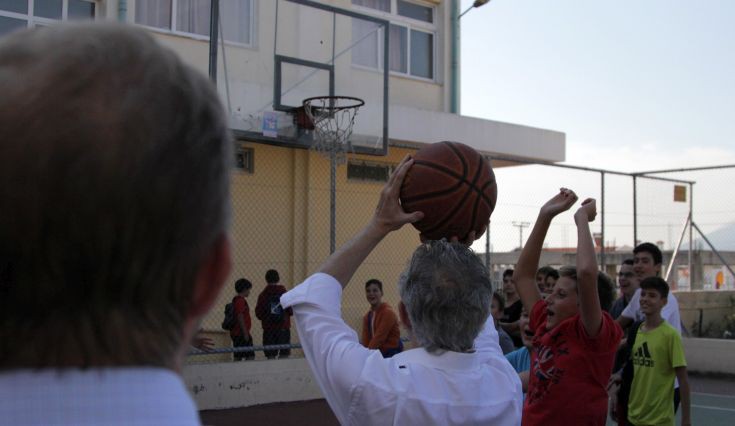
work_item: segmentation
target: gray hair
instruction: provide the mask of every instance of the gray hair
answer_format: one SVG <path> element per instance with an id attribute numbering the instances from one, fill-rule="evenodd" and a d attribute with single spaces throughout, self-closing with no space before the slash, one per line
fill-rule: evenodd
<path id="1" fill-rule="evenodd" d="M 431 353 L 443 350 L 461 352 L 467 351 L 473 348 L 474 341 L 481 330 L 490 313 L 492 290 L 491 280 L 486 268 L 472 250 L 461 244 L 448 242 L 443 240 L 426 242 L 416 249 L 408 266 L 400 278 L 399 289 L 401 299 L 406 308 L 411 324 L 412 331 L 419 344 Z"/>
<path id="2" fill-rule="evenodd" d="M 0 39 L 0 215 L 0 369 L 50 366 L 143 365 L 169 366 L 183 343 L 183 323 L 190 311 L 196 274 L 215 242 L 229 231 L 229 172 L 232 145 L 216 90 L 207 78 L 184 64 L 171 50 L 164 48 L 142 29 L 115 24 L 86 23 L 22 31 Z"/>

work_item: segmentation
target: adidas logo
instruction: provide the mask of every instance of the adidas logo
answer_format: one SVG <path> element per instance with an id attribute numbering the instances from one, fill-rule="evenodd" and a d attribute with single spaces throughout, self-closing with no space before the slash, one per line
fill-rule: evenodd
<path id="1" fill-rule="evenodd" d="M 655 363 L 651 356 L 650 352 L 648 348 L 647 342 L 644 342 L 633 355 L 633 364 L 646 367 L 654 367 Z"/>

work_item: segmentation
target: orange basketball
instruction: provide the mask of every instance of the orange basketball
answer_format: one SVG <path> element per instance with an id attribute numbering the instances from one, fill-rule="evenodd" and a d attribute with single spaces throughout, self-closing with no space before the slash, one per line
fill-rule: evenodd
<path id="1" fill-rule="evenodd" d="M 432 144 L 422 148 L 413 155 L 414 163 L 405 177 L 401 188 L 400 199 L 403 209 L 407 212 L 421 211 L 425 215 L 423 219 L 413 224 L 425 238 L 432 240 L 457 236 L 462 240 L 466 238 L 471 231 L 475 231 L 477 239 L 485 228 L 494 209 L 497 198 L 497 186 L 494 174 L 489 162 L 474 149 L 461 143 L 447 141 Z"/>

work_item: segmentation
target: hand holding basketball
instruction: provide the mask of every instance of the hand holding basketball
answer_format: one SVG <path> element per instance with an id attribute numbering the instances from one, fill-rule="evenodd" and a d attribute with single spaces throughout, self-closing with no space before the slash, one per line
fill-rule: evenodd
<path id="1" fill-rule="evenodd" d="M 413 164 L 413 160 L 410 156 L 406 156 L 398 165 L 386 184 L 381 191 L 379 201 L 373 218 L 373 222 L 381 232 L 386 233 L 399 229 L 406 223 L 413 223 L 423 218 L 424 214 L 420 211 L 416 211 L 411 213 L 406 213 L 399 202 L 399 194 L 405 175 Z"/>
<path id="2" fill-rule="evenodd" d="M 571 189 L 564 188 L 560 188 L 560 192 L 553 197 L 542 206 L 540 213 L 540 215 L 546 215 L 550 217 L 553 217 L 569 209 L 577 201 L 578 197 Z"/>

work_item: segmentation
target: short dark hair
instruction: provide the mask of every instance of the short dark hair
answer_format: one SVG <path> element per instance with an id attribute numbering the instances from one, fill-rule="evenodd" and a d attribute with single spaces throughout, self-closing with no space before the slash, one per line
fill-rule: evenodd
<path id="1" fill-rule="evenodd" d="M 540 268 L 538 270 L 536 274 L 538 277 L 538 275 L 542 275 L 545 277 L 544 278 L 550 273 L 553 271 L 557 271 L 552 267 L 547 265 Z"/>
<path id="2" fill-rule="evenodd" d="M 658 246 L 654 244 L 649 242 L 644 243 L 640 244 L 634 248 L 633 253 L 637 254 L 641 252 L 645 252 L 650 253 L 652 257 L 655 265 L 662 264 L 662 253 Z"/>
<path id="3" fill-rule="evenodd" d="M 382 283 L 380 280 L 373 278 L 371 279 L 369 279 L 365 284 L 365 289 L 366 289 L 371 285 L 376 285 L 380 290 L 382 294 L 383 292 L 383 288 Z"/>
<path id="4" fill-rule="evenodd" d="M 621 263 L 621 265 L 628 265 L 633 266 L 634 264 L 634 259 L 630 258 L 625 258 Z"/>
<path id="5" fill-rule="evenodd" d="M 503 311 L 505 308 L 505 303 L 504 299 L 499 292 L 495 291 L 492 295 L 493 299 L 497 301 L 499 308 L 500 311 Z"/>
<path id="6" fill-rule="evenodd" d="M 612 279 L 605 273 L 598 271 L 597 276 L 597 284 L 598 296 L 601 308 L 604 311 L 609 312 L 615 298 L 615 285 Z M 575 267 L 571 266 L 564 266 L 559 271 L 560 277 L 567 277 L 577 282 L 577 272 Z"/>
<path id="7" fill-rule="evenodd" d="M 270 269 L 266 272 L 265 277 L 265 279 L 268 284 L 272 284 L 279 283 L 280 281 L 280 277 L 278 272 L 274 269 Z"/>
<path id="8" fill-rule="evenodd" d="M 241 293 L 242 292 L 246 289 L 248 289 L 252 288 L 252 283 L 248 280 L 244 278 L 241 278 L 236 281 L 235 285 L 235 289 L 237 293 Z"/>
<path id="9" fill-rule="evenodd" d="M 549 277 L 551 277 L 555 279 L 553 280 L 558 280 L 559 278 L 559 272 L 555 269 L 552 268 L 545 276 L 545 279 Z"/>
<path id="10" fill-rule="evenodd" d="M 514 270 L 512 269 L 506 269 L 503 273 L 503 278 L 508 277 L 508 276 L 512 278 L 513 274 L 514 274 Z"/>
<path id="11" fill-rule="evenodd" d="M 668 283 L 662 278 L 657 276 L 655 277 L 648 277 L 641 281 L 640 286 L 641 289 L 652 289 L 658 291 L 662 298 L 667 299 L 670 289 Z"/>

